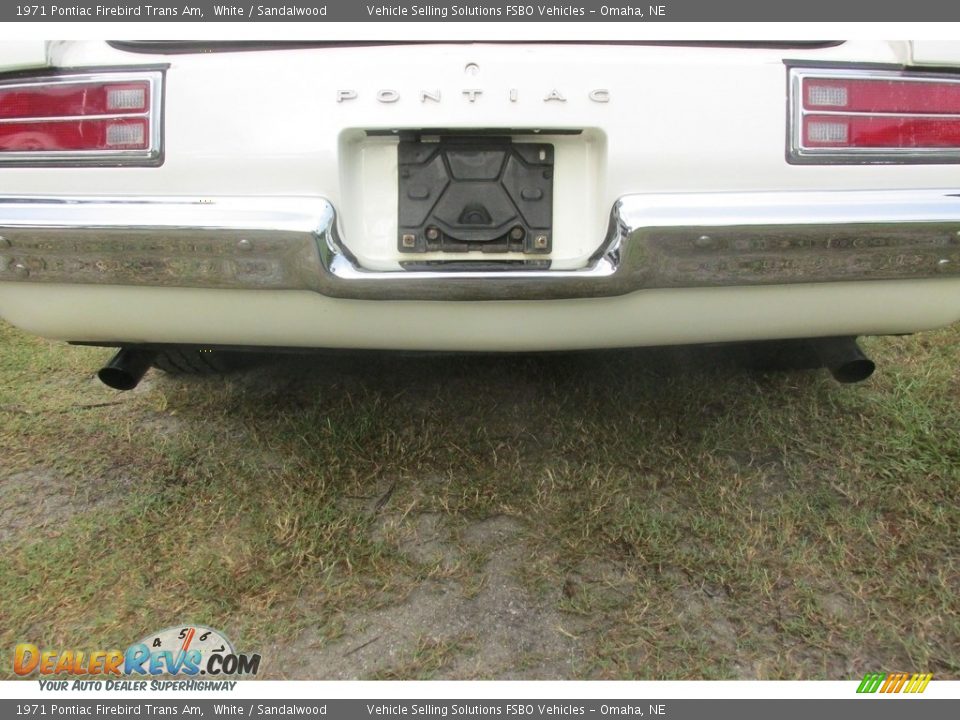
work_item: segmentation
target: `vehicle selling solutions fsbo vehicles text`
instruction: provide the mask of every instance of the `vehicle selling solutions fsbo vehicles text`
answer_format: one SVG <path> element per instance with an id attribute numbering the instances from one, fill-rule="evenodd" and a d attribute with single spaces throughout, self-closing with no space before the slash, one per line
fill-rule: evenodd
<path id="1" fill-rule="evenodd" d="M 566 18 L 585 17 L 589 14 L 614 15 L 628 15 L 634 17 L 643 17 L 646 10 L 639 7 L 617 7 L 613 8 L 606 6 L 597 9 L 567 4 L 513 4 L 500 7 L 492 7 L 461 5 L 442 6 L 438 5 L 409 5 L 367 4 L 365 8 L 368 16 L 374 18 L 418 18 L 479 17 L 512 18 L 534 17 L 553 18 Z M 651 14 L 664 14 L 663 6 L 652 6 L 648 9 Z"/>

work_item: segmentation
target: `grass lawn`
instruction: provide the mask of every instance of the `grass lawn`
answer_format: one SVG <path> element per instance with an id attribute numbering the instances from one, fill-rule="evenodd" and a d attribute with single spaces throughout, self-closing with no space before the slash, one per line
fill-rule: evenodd
<path id="1" fill-rule="evenodd" d="M 274 678 L 856 678 L 868 671 L 929 671 L 937 678 L 960 678 L 960 326 L 910 337 L 869 339 L 862 344 L 878 363 L 877 375 L 860 386 L 839 386 L 823 371 L 768 376 L 734 367 L 719 350 L 657 350 L 523 357 L 300 356 L 229 378 L 178 379 L 153 371 L 135 392 L 114 393 L 93 377 L 110 350 L 71 347 L 30 337 L 0 322 L 0 675 L 11 676 L 13 646 L 28 641 L 50 648 L 119 649 L 160 628 L 193 621 L 221 629 L 241 651 L 262 653 L 262 676 Z"/>

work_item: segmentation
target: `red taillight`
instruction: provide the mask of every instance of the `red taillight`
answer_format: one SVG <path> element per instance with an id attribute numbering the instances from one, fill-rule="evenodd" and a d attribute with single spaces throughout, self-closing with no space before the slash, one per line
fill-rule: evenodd
<path id="1" fill-rule="evenodd" d="M 828 111 L 894 113 L 960 113 L 960 82 L 946 82 L 905 80 L 864 80 L 805 78 L 803 85 L 804 109 L 812 111 Z"/>
<path id="2" fill-rule="evenodd" d="M 135 163 L 156 160 L 159 156 L 159 86 L 161 75 L 157 72 L 140 72 L 57 76 L 0 83 L 0 162 L 84 162 Z"/>
<path id="3" fill-rule="evenodd" d="M 960 148 L 960 118 L 859 116 L 827 115 L 809 115 L 805 117 L 804 132 L 804 146 L 812 147 L 904 148 L 908 149 L 927 148 Z"/>
<path id="4" fill-rule="evenodd" d="M 126 149 L 144 149 L 148 146 L 149 132 L 146 120 L 139 118 L 129 119 L 60 121 L 35 121 L 6 124 L 0 124 L 0 152 L 77 151 Z"/>
<path id="5" fill-rule="evenodd" d="M 960 161 L 960 78 L 914 75 L 895 71 L 794 69 L 791 89 L 794 108 L 791 155 L 793 161 L 888 162 Z"/>
<path id="6" fill-rule="evenodd" d="M 116 83 L 57 85 L 39 85 L 4 89 L 0 86 L 0 119 L 41 118 L 144 113 L 149 109 L 149 83 Z"/>

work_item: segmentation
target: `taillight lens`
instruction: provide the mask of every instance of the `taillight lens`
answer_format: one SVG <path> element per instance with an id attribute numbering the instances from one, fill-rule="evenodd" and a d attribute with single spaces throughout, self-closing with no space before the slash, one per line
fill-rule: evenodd
<path id="1" fill-rule="evenodd" d="M 804 133 L 805 145 L 809 147 L 846 147 L 914 149 L 921 148 L 960 148 L 960 118 L 860 116 L 829 115 L 810 115 L 805 118 Z"/>
<path id="2" fill-rule="evenodd" d="M 40 164 L 45 163 L 138 164 L 151 163 L 160 158 L 160 124 L 159 105 L 161 76 L 159 72 L 65 75 L 0 83 L 0 163 Z"/>
<path id="3" fill-rule="evenodd" d="M 793 69 L 791 86 L 792 118 L 791 160 L 803 162 L 927 162 L 960 161 L 960 78 L 945 77 L 889 71 L 821 70 Z"/>
<path id="4" fill-rule="evenodd" d="M 33 121 L 8 125 L 0 123 L 0 152 L 10 151 L 17 152 L 79 151 L 119 149 L 145 149 L 149 140 L 149 129 L 145 120 L 140 118 L 128 119 L 117 119 L 108 120 L 79 120 L 66 122 L 50 121 Z"/>

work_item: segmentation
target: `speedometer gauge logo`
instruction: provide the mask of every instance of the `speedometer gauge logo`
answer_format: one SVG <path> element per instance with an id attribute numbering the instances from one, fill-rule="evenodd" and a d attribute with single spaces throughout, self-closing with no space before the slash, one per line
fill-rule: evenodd
<path id="1" fill-rule="evenodd" d="M 139 642 L 129 647 L 125 654 L 125 669 L 127 673 L 184 675 L 219 675 L 256 674 L 261 656 L 237 654 L 229 639 L 220 631 L 201 625 L 172 626 L 158 632 L 149 634 Z"/>
<path id="2" fill-rule="evenodd" d="M 205 626 L 197 625 L 195 626 L 173 626 L 147 636 L 140 640 L 136 645 L 147 646 L 151 654 L 172 652 L 174 656 L 181 655 L 185 658 L 188 652 L 198 660 L 197 664 L 202 669 L 214 654 L 227 655 L 235 655 L 234 645 L 219 631 Z M 206 674 L 201 669 L 199 674 Z"/>

